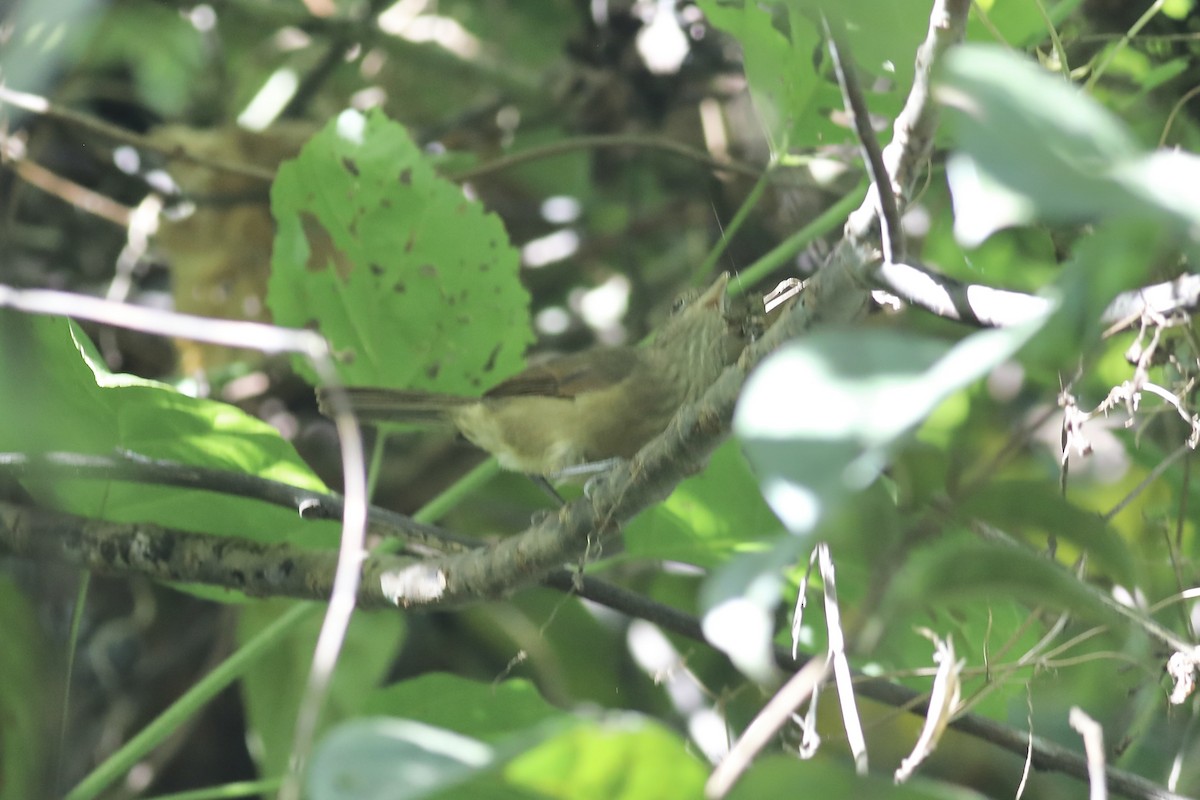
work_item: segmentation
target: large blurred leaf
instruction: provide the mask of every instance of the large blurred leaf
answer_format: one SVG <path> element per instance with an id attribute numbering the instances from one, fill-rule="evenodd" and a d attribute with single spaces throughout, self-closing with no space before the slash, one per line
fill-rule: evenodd
<path id="1" fill-rule="evenodd" d="M 282 775 L 287 769 L 299 706 L 307 684 L 316 642 L 323 619 L 320 614 L 310 614 L 302 625 L 294 627 L 277 647 L 255 662 L 246 673 L 241 684 L 248 731 L 252 733 L 252 752 L 263 775 Z M 393 661 L 405 626 L 403 617 L 395 613 L 359 614 L 352 617 L 321 719 L 322 729 L 362 712 Z M 239 644 L 251 641 L 293 606 L 290 601 L 257 601 L 241 608 L 237 634 Z"/>
<path id="2" fill-rule="evenodd" d="M 1008 50 L 982 46 L 961 46 L 948 53 L 940 69 L 936 95 L 944 107 L 959 149 L 947 161 L 947 173 L 954 198 L 956 235 L 967 245 L 977 244 L 998 229 L 1035 220 L 1077 222 L 1108 216 L 1163 216 L 1185 229 L 1200 219 L 1200 195 L 1194 189 L 1200 179 L 1200 159 L 1183 152 L 1144 154 L 1119 119 L 1066 81 Z"/>
<path id="3" fill-rule="evenodd" d="M 407 719 L 365 717 L 352 720 L 334 728 L 315 750 L 305 791 L 312 800 L 414 800 L 442 793 L 463 783 L 479 772 L 493 769 L 503 758 L 494 748 L 476 739 Z"/>
<path id="4" fill-rule="evenodd" d="M 0 629 L 3 633 L 4 646 L 0 648 L 0 673 L 5 677 L 0 683 L 0 777 L 0 799 L 5 800 L 23 800 L 31 797 L 48 796 L 48 787 L 41 784 L 49 773 L 45 770 L 48 745 L 53 734 L 50 723 L 57 716 L 47 711 L 58 704 L 49 695 L 51 686 L 60 687 L 59 682 L 47 680 L 48 653 L 36 610 L 8 576 L 0 576 Z"/>
<path id="5" fill-rule="evenodd" d="M 948 536 L 934 545 L 915 552 L 905 565 L 904 580 L 893 582 L 888 598 L 880 606 L 898 619 L 918 608 L 945 606 L 974 601 L 990 601 L 996 598 L 1018 598 L 1030 607 L 1045 606 L 1055 610 L 1065 610 L 1084 620 L 1126 627 L 1129 622 L 1079 579 L 1043 554 L 1019 545 L 981 541 L 965 534 L 961 536 Z"/>
<path id="6" fill-rule="evenodd" d="M 178 10 L 145 0 L 133 0 L 111 5 L 88 41 L 88 52 L 83 56 L 91 70 L 128 70 L 132 75 L 141 100 L 163 118 L 177 118 L 186 111 L 195 88 L 204 76 L 202 70 L 208 52 L 201 32 Z"/>
<path id="7" fill-rule="evenodd" d="M 933 339 L 876 330 L 819 331 L 787 345 L 768 358 L 748 380 L 735 413 L 734 430 L 742 441 L 769 505 L 795 536 L 782 536 L 765 552 L 744 556 L 723 567 L 705 586 L 705 635 L 730 655 L 741 669 L 762 678 L 771 669 L 770 644 L 774 632 L 773 613 L 780 600 L 782 573 L 812 546 L 806 535 L 843 508 L 849 498 L 875 481 L 886 462 L 889 450 L 944 400 L 1014 354 L 1041 327 L 1042 319 L 1021 326 L 981 332 L 952 345 Z"/>
<path id="8" fill-rule="evenodd" d="M 491 742 L 504 737 L 512 731 L 532 727 L 560 716 L 562 712 L 552 706 L 541 697 L 533 684 L 523 680 L 508 680 L 497 684 L 481 683 L 445 673 L 431 673 L 389 686 L 374 693 L 367 709 L 368 713 L 400 716 Z M 451 696 L 455 702 L 445 702 Z"/>
<path id="9" fill-rule="evenodd" d="M 0 74 L 4 75 L 6 85 L 14 89 L 39 94 L 60 69 L 59 62 L 65 58 L 72 49 L 77 47 L 90 26 L 91 18 L 99 13 L 101 4 L 95 0 L 26 0 L 7 4 L 7 14 L 3 22 L 8 30 L 4 45 L 0 50 Z M 13 127 L 28 113 L 9 105 L 4 111 Z"/>
<path id="10" fill-rule="evenodd" d="M 976 333 L 951 347 L 943 341 L 876 330 L 819 332 L 788 344 L 765 361 L 748 381 L 735 413 L 734 426 L 758 475 L 767 501 L 793 533 L 806 533 L 848 494 L 872 482 L 884 464 L 887 450 L 953 392 L 978 379 L 1017 351 L 1041 327 L 1042 319 L 1022 326 Z"/>
<path id="11" fill-rule="evenodd" d="M 559 734 L 512 761 L 504 771 L 505 779 L 516 786 L 537 792 L 539 796 L 569 800 L 589 800 L 594 797 L 609 800 L 655 800 L 666 797 L 685 798 L 702 796 L 707 769 L 688 749 L 678 735 L 643 717 L 631 714 L 612 714 L 595 723 L 579 726 Z"/>
<path id="12" fill-rule="evenodd" d="M 984 796 L 964 788 L 919 779 L 909 784 L 898 786 L 878 776 L 857 776 L 849 765 L 829 759 L 802 760 L 793 756 L 768 755 L 755 762 L 727 796 L 731 800 L 756 800 L 760 798 L 790 797 L 797 796 L 797 787 L 804 787 L 803 796 L 833 800 L 858 800 L 865 797 L 874 800 L 981 800 Z"/>
<path id="13" fill-rule="evenodd" d="M 685 747 L 679 737 L 646 718 L 630 714 L 611 714 L 592 721 L 560 713 L 558 719 L 523 729 L 510 721 L 507 738 L 490 742 L 450 729 L 408 719 L 380 717 L 359 719 L 339 726 L 319 745 L 309 772 L 308 793 L 316 800 L 413 800 L 435 794 L 440 798 L 476 798 L 480 797 L 639 800 L 656 800 L 663 797 L 701 797 L 706 769 Z"/>
<path id="14" fill-rule="evenodd" d="M 1043 334 L 1032 343 L 1028 352 L 1031 361 L 1038 361 L 1058 375 L 1062 364 L 1078 358 L 1080 352 L 1092 347 L 1108 324 L 1102 320 L 1102 313 L 1120 292 L 1134 289 L 1152 280 L 1165 269 L 1174 269 L 1177 263 L 1180 238 L 1163 225 L 1147 219 L 1114 219 L 1094 225 L 1088 234 L 1075 243 L 1057 281 L 1057 294 L 1061 299 L 1059 310 L 1052 317 Z"/>
<path id="15" fill-rule="evenodd" d="M 552 708 L 528 682 L 512 680 L 497 684 L 476 683 L 455 676 L 434 674 L 406 681 L 375 693 L 369 713 L 396 715 L 361 721 L 336 729 L 320 746 L 311 771 L 313 797 L 351 798 L 420 797 L 436 790 L 443 797 L 629 798 L 700 797 L 706 770 L 677 736 L 645 718 L 633 714 L 575 715 Z M 508 763 L 503 769 L 503 790 L 499 790 L 495 768 Z"/>
<path id="16" fill-rule="evenodd" d="M 278 224 L 267 300 L 277 322 L 295 326 L 315 325 L 340 353 L 340 373 L 347 383 L 428 388 L 461 393 L 477 392 L 518 370 L 531 335 L 528 317 L 528 296 L 518 280 L 519 259 L 499 219 L 465 196 L 461 188 L 440 178 L 404 129 L 377 110 L 364 115 L 345 110 L 312 138 L 296 159 L 281 166 L 272 191 L 272 208 Z M 298 361 L 297 368 L 312 379 L 311 370 Z"/>
<path id="17" fill-rule="evenodd" d="M 1054 25 L 1061 25 L 1085 0 L 1059 0 L 1055 2 L 1045 2 L 1040 6 L 1032 3 L 1012 2 L 1008 0 L 978 0 L 973 5 L 967 28 L 969 41 L 993 41 L 997 39 L 1019 49 L 1044 43 L 1048 34 L 1047 22 L 1043 15 L 1044 11 Z"/>

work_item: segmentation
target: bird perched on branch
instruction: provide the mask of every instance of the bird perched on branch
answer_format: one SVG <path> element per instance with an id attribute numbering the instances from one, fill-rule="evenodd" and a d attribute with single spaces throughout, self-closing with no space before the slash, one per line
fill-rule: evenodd
<path id="1" fill-rule="evenodd" d="M 363 422 L 379 423 L 449 424 L 468 440 L 495 456 L 503 468 L 553 480 L 595 473 L 617 458 L 629 458 L 663 430 L 682 405 L 696 400 L 741 352 L 756 324 L 748 312 L 731 313 L 726 291 L 729 277 L 726 272 L 704 291 L 695 291 L 680 298 L 673 313 L 646 346 L 599 347 L 535 365 L 493 387 L 480 398 L 384 388 L 347 388 L 350 405 Z M 317 390 L 321 409 L 329 414 L 329 391 Z"/>

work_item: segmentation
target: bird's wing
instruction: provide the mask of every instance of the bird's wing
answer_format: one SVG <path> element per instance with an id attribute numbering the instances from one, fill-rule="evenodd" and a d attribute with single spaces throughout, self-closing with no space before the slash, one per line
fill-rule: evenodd
<path id="1" fill-rule="evenodd" d="M 561 357 L 529 368 L 497 385 L 485 393 L 486 398 L 496 398 L 518 396 L 539 396 L 571 399 L 582 393 L 601 390 L 624 380 L 634 370 L 638 356 L 629 346 L 597 349 Z"/>

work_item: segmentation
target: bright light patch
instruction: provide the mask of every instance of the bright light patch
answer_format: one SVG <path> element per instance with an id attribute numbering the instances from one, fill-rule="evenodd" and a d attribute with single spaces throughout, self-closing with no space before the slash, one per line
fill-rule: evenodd
<path id="1" fill-rule="evenodd" d="M 790 531 L 797 532 L 809 531 L 814 527 L 820 515 L 821 505 L 818 495 L 807 488 L 777 477 L 765 480 L 762 487 L 764 497 L 771 508 Z"/>
<path id="2" fill-rule="evenodd" d="M 636 37 L 636 48 L 646 67 L 653 74 L 664 75 L 677 73 L 688 55 L 690 47 L 689 39 L 682 29 L 675 15 L 675 0 L 658 0 L 651 22 L 641 28 Z"/>
<path id="3" fill-rule="evenodd" d="M 205 4 L 201 4 L 194 7 L 187 15 L 189 20 L 193 26 L 198 32 L 205 33 L 209 32 L 214 29 L 217 21 L 217 16 L 215 11 L 212 6 Z"/>
<path id="4" fill-rule="evenodd" d="M 552 336 L 563 334 L 570 326 L 570 316 L 567 310 L 560 306 L 552 306 L 539 311 L 535 318 L 535 327 L 539 333 Z"/>
<path id="5" fill-rule="evenodd" d="M 582 208 L 580 202 L 574 197 L 560 195 L 547 198 L 542 204 L 540 211 L 543 218 L 548 222 L 561 225 L 573 222 L 579 218 Z"/>
<path id="6" fill-rule="evenodd" d="M 127 174 L 136 174 L 140 167 L 140 158 L 136 149 L 127 145 L 120 145 L 113 152 L 113 160 L 114 164 L 118 169 Z"/>
<path id="7" fill-rule="evenodd" d="M 702 629 L 706 639 L 727 654 L 736 667 L 750 677 L 765 681 L 771 678 L 773 671 L 771 644 L 773 632 L 772 620 L 766 609 L 743 596 L 724 601 L 703 616 Z"/>
<path id="8" fill-rule="evenodd" d="M 356 145 L 362 145 L 366 124 L 366 119 L 358 110 L 349 109 L 344 111 L 338 116 L 336 130 L 339 137 Z"/>
<path id="9" fill-rule="evenodd" d="M 688 732 L 692 739 L 711 763 L 718 763 L 729 751 L 729 733 L 728 724 L 722 715 L 712 708 L 705 708 L 698 711 L 688 717 Z"/>
<path id="10" fill-rule="evenodd" d="M 527 267 L 536 269 L 566 259 L 576 252 L 580 243 L 579 235 L 573 230 L 564 229 L 539 238 L 526 243 L 521 249 L 522 264 Z"/>
<path id="11" fill-rule="evenodd" d="M 617 274 L 612 276 L 601 285 L 583 293 L 580 302 L 580 313 L 589 326 L 598 330 L 609 329 L 619 324 L 627 311 L 630 291 L 630 284 L 626 276 Z"/>
<path id="12" fill-rule="evenodd" d="M 828 186 L 845 174 L 847 170 L 845 162 L 835 159 L 815 156 L 808 162 L 808 170 L 816 182 L 822 186 Z"/>
<path id="13" fill-rule="evenodd" d="M 251 131 L 262 131 L 271 125 L 291 100 L 299 85 L 299 78 L 295 71 L 289 68 L 280 68 L 271 75 L 259 91 L 237 118 L 238 126 Z"/>

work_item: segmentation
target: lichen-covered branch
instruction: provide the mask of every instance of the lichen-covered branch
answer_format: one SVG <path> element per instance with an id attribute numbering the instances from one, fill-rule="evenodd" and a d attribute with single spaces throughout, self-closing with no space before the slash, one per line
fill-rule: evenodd
<path id="1" fill-rule="evenodd" d="M 337 494 L 312 491 L 251 474 L 191 465 L 129 453 L 110 456 L 67 452 L 52 452 L 39 454 L 0 453 L 0 474 L 24 480 L 53 480 L 67 478 L 133 482 L 148 485 L 170 486 L 212 492 L 231 497 L 240 497 L 294 510 L 302 519 L 340 521 L 344 514 L 344 498 Z M 368 510 L 367 533 L 372 536 L 400 540 L 400 549 L 412 555 L 425 556 L 477 547 L 481 543 L 476 539 L 455 534 L 432 525 L 424 524 L 402 514 L 372 505 Z"/>
<path id="2" fill-rule="evenodd" d="M 288 545 L 266 545 L 235 536 L 217 536 L 184 531 L 147 523 L 118 523 L 0 502 L 0 553 L 9 556 L 53 561 L 104 575 L 138 575 L 164 581 L 197 583 L 230 589 L 254 596 L 286 597 L 324 601 L 331 595 L 337 552 L 301 549 Z M 364 583 L 359 603 L 366 607 L 382 605 L 387 601 L 376 591 L 372 597 L 371 583 Z M 393 569 L 402 560 L 396 556 L 373 557 L 371 565 L 381 569 Z"/>

